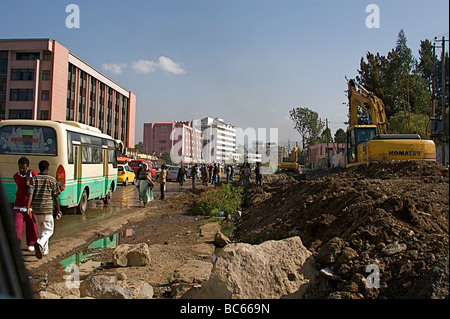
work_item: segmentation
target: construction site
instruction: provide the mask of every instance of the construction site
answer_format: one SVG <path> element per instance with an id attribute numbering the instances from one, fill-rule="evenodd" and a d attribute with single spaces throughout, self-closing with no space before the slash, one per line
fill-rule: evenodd
<path id="1" fill-rule="evenodd" d="M 312 252 L 320 269 L 326 269 L 305 294 L 304 298 L 448 298 L 449 234 L 449 169 L 434 161 L 384 161 L 364 164 L 333 172 L 319 171 L 309 173 L 307 180 L 298 180 L 283 173 L 265 177 L 264 187 L 251 187 L 246 194 L 246 204 L 248 208 L 242 215 L 233 234 L 233 240 L 255 244 L 270 240 L 278 240 L 298 235 L 306 248 Z M 375 263 L 380 269 L 380 288 L 368 289 L 364 282 L 367 276 L 366 267 Z"/>

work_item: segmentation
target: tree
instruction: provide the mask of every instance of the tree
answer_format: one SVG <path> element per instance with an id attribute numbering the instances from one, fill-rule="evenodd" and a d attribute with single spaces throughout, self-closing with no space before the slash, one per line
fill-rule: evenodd
<path id="1" fill-rule="evenodd" d="M 290 110 L 290 118 L 294 123 L 294 127 L 299 133 L 301 137 L 302 141 L 302 152 L 312 139 L 318 137 L 322 131 L 324 127 L 323 121 L 319 118 L 318 113 L 307 108 L 298 107 Z"/>
<path id="2" fill-rule="evenodd" d="M 428 115 L 415 113 L 405 114 L 409 112 L 401 111 L 390 118 L 390 132 L 393 134 L 406 134 L 413 133 L 418 134 L 424 139 L 429 139 L 430 135 L 430 123 Z M 406 117 L 410 118 L 408 122 L 404 120 Z"/>
<path id="3" fill-rule="evenodd" d="M 344 130 L 340 128 L 336 131 L 334 138 L 335 143 L 346 143 L 346 134 Z"/>

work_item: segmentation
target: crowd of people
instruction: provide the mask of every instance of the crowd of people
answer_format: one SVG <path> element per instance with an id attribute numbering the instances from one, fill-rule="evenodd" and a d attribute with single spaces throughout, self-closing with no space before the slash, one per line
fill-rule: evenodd
<path id="1" fill-rule="evenodd" d="M 49 240 L 54 231 L 54 218 L 62 217 L 58 196 L 61 192 L 56 179 L 48 174 L 49 162 L 45 160 L 38 162 L 39 173 L 31 169 L 29 159 L 24 156 L 18 160 L 18 170 L 13 176 L 17 187 L 13 210 L 16 234 L 20 244 L 22 237 L 24 223 L 26 228 L 25 232 L 28 251 L 35 252 L 36 257 L 40 259 L 49 253 Z M 221 184 L 224 173 L 226 182 L 233 181 L 235 177 L 235 169 L 230 164 L 223 166 L 219 163 L 207 164 L 195 164 L 189 169 L 182 163 L 178 171 L 177 181 L 182 188 L 188 177 L 192 179 L 192 189 L 196 188 L 197 181 L 201 180 L 203 186 Z M 165 196 L 167 176 L 166 165 L 161 165 L 161 170 L 156 181 L 152 178 L 152 173 L 146 163 L 137 172 L 136 176 L 139 198 L 145 207 L 154 197 L 153 191 L 157 181 L 160 187 L 160 200 L 164 200 Z M 238 167 L 239 182 L 246 188 L 250 185 L 250 179 L 252 175 L 252 170 L 249 163 L 245 163 Z M 260 163 L 256 163 L 254 171 L 256 184 L 262 186 L 262 176 L 260 170 Z"/>

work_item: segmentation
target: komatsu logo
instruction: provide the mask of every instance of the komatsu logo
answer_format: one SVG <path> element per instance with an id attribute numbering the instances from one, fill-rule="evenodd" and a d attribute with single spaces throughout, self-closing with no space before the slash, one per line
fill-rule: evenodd
<path id="1" fill-rule="evenodd" d="M 389 155 L 392 156 L 420 156 L 421 152 L 420 151 L 416 151 L 413 150 L 409 151 L 389 151 Z"/>

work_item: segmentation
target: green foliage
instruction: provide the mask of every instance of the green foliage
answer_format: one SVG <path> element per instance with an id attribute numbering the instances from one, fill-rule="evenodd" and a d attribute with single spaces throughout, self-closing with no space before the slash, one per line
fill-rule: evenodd
<path id="1" fill-rule="evenodd" d="M 196 203 L 194 207 L 194 213 L 201 215 L 212 216 L 219 216 L 219 212 L 223 212 L 225 217 L 237 212 L 241 207 L 243 196 L 243 187 L 233 187 L 228 183 L 223 183 L 220 187 L 204 192 L 201 197 Z"/>
<path id="2" fill-rule="evenodd" d="M 310 145 L 311 141 L 315 139 L 320 137 L 320 133 L 323 131 L 324 125 L 323 121 L 319 118 L 318 113 L 307 108 L 299 107 L 290 110 L 290 118 L 294 123 L 294 127 L 299 133 L 302 139 L 302 150 L 305 150 L 306 146 Z"/>
<path id="3" fill-rule="evenodd" d="M 344 130 L 340 128 L 336 131 L 334 138 L 334 141 L 337 143 L 346 143 L 346 134 Z"/>
<path id="4" fill-rule="evenodd" d="M 391 117 L 390 122 L 390 133 L 395 134 L 408 134 L 415 133 L 420 135 L 424 139 L 429 139 L 430 135 L 430 121 L 428 116 L 423 114 L 418 114 L 402 111 L 401 111 Z"/>
<path id="5" fill-rule="evenodd" d="M 367 52 L 366 59 L 361 58 L 359 74 L 356 79 L 368 90 L 372 92 L 384 102 L 386 114 L 390 122 L 392 117 L 401 111 L 419 114 L 431 114 L 431 82 L 433 75 L 433 60 L 438 68 L 440 63 L 432 53 L 432 44 L 430 40 L 421 41 L 418 58 L 415 57 L 412 51 L 407 45 L 407 41 L 405 33 L 402 29 L 398 35 L 395 48 L 388 52 L 387 56 L 381 56 L 379 53 L 375 54 Z M 439 77 L 435 77 L 437 96 L 440 92 L 440 88 Z M 414 123 L 407 123 L 408 127 L 408 131 L 415 130 L 410 126 Z M 403 119 L 408 119 L 414 115 L 409 115 Z"/>

